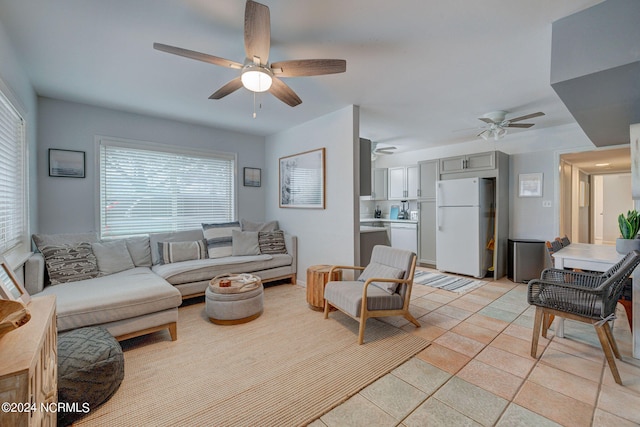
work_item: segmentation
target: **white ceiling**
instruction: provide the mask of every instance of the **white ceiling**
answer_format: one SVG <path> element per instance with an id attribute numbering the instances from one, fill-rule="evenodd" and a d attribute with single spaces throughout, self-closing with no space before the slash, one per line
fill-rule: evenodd
<path id="1" fill-rule="evenodd" d="M 550 86 L 551 22 L 601 2 L 597 0 L 322 0 L 261 0 L 271 9 L 271 61 L 318 58 L 346 59 L 348 72 L 336 75 L 283 79 L 304 101 L 293 109 L 270 95 L 259 95 L 257 119 L 252 119 L 253 95 L 244 88 L 216 102 L 207 97 L 237 75 L 237 71 L 153 50 L 154 41 L 243 62 L 244 58 L 243 29 L 245 0 L 0 0 L 0 21 L 8 36 L 38 95 L 165 117 L 260 135 L 272 134 L 352 104 L 360 106 L 360 136 L 408 150 L 473 140 L 481 123 L 477 118 L 492 110 L 508 110 L 507 118 L 544 110 L 546 116 L 535 118 L 532 130 L 576 122 Z M 515 129 L 510 134 L 531 131 Z"/>

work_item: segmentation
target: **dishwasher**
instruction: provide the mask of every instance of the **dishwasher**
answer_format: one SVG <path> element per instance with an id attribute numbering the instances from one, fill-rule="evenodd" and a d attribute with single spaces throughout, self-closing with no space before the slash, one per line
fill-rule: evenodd
<path id="1" fill-rule="evenodd" d="M 417 231 L 418 227 L 418 223 L 412 223 L 392 222 L 390 226 L 391 236 L 391 247 L 409 250 L 417 254 L 417 245 L 418 235 Z"/>

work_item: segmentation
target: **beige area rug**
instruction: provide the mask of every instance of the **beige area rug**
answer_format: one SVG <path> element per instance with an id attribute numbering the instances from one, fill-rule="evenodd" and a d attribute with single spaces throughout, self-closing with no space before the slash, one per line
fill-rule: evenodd
<path id="1" fill-rule="evenodd" d="M 375 319 L 368 320 L 364 345 L 357 345 L 357 322 L 338 312 L 332 312 L 326 321 L 322 313 L 310 310 L 306 303 L 305 290 L 301 287 L 284 284 L 265 289 L 265 311 L 258 319 L 242 325 L 222 326 L 208 322 L 202 301 L 179 309 L 178 341 L 170 342 L 167 333 L 161 332 L 125 342 L 125 378 L 120 388 L 108 402 L 74 425 L 93 426 L 254 426 L 287 426 L 306 425 L 428 346 L 429 342 Z"/>

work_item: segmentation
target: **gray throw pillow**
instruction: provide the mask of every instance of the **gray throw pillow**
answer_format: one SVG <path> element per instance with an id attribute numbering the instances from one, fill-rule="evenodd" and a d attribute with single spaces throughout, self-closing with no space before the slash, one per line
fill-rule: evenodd
<path id="1" fill-rule="evenodd" d="M 240 222 L 242 231 L 264 231 L 266 232 L 279 230 L 279 225 L 277 220 L 262 223 L 254 222 L 245 219 L 241 219 Z"/>
<path id="2" fill-rule="evenodd" d="M 87 242 L 80 242 L 80 243 L 61 245 L 46 245 L 40 248 L 45 259 L 45 263 L 51 284 L 54 285 L 63 283 L 83 280 L 97 277 L 99 274 L 96 258 L 92 251 L 91 243 Z"/>
<path id="3" fill-rule="evenodd" d="M 260 251 L 261 254 L 285 254 L 287 253 L 285 241 L 284 237 L 284 233 L 281 229 L 277 231 L 269 232 L 258 232 L 258 236 Z"/>
<path id="4" fill-rule="evenodd" d="M 364 282 L 369 279 L 374 278 L 380 278 L 399 279 L 404 276 L 404 270 L 397 268 L 374 262 L 371 262 L 365 269 L 359 277 L 358 280 Z M 387 282 L 373 282 L 372 285 L 376 286 L 390 294 L 396 293 L 395 292 L 399 283 Z"/>
<path id="5" fill-rule="evenodd" d="M 260 255 L 260 251 L 257 231 L 242 231 L 232 230 L 232 256 Z"/>
<path id="6" fill-rule="evenodd" d="M 126 245 L 133 262 L 136 267 L 152 267 L 152 257 L 149 236 L 137 236 L 125 239 Z"/>
<path id="7" fill-rule="evenodd" d="M 97 260 L 98 269 L 101 275 L 110 275 L 118 272 L 135 268 L 135 266 L 128 250 L 125 240 L 114 240 L 97 243 L 91 243 L 92 250 Z"/>
<path id="8" fill-rule="evenodd" d="M 165 264 L 193 260 L 203 259 L 207 258 L 207 245 L 205 240 L 197 240 L 199 241 L 187 242 L 158 242 L 158 248 L 161 264 Z"/>

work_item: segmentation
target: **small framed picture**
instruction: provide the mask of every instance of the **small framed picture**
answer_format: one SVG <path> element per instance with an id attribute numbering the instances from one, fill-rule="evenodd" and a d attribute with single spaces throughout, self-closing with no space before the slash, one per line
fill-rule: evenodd
<path id="1" fill-rule="evenodd" d="M 261 169 L 259 168 L 244 167 L 244 186 L 253 187 L 261 187 Z"/>
<path id="2" fill-rule="evenodd" d="M 49 176 L 56 177 L 85 178 L 85 151 L 79 151 L 59 149 L 49 149 Z"/>
<path id="3" fill-rule="evenodd" d="M 543 173 L 530 173 L 528 174 L 519 174 L 519 197 L 542 197 Z"/>
<path id="4" fill-rule="evenodd" d="M 9 300 L 20 301 L 26 304 L 30 301 L 30 296 L 24 287 L 19 283 L 8 264 L 6 262 L 4 258 L 0 257 L 0 299 L 5 299 Z"/>

